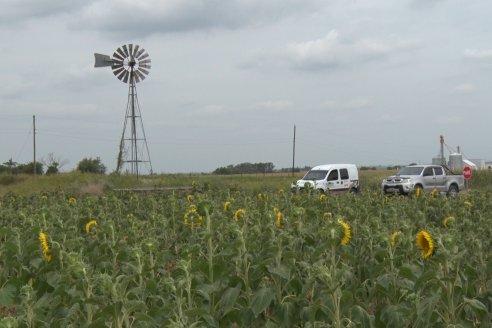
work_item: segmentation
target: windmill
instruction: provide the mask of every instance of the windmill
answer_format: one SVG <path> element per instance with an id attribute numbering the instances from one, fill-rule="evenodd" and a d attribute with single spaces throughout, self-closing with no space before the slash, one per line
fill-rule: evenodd
<path id="1" fill-rule="evenodd" d="M 112 58 L 106 55 L 95 53 L 95 63 L 94 67 L 111 67 L 114 75 L 121 81 L 129 84 L 128 100 L 125 119 L 118 154 L 116 171 L 120 172 L 126 164 L 130 168 L 128 172 L 138 176 L 140 172 L 139 166 L 146 165 L 150 174 L 152 174 L 152 167 L 140 110 L 137 96 L 136 83 L 144 80 L 149 73 L 151 60 L 145 50 L 138 45 L 128 44 L 120 47 L 114 52 Z"/>

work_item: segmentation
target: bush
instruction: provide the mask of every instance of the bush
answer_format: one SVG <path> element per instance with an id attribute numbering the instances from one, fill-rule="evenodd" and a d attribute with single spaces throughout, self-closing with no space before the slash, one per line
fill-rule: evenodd
<path id="1" fill-rule="evenodd" d="M 85 158 L 80 161 L 77 166 L 77 170 L 83 173 L 105 174 L 106 170 L 106 167 L 102 163 L 99 157 L 98 157 L 94 159 L 92 158 Z"/>

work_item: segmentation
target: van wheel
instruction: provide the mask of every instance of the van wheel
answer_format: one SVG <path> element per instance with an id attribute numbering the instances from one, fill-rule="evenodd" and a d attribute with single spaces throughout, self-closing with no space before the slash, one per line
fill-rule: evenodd
<path id="1" fill-rule="evenodd" d="M 455 185 L 451 185 L 449 188 L 448 193 L 447 191 L 447 196 L 452 198 L 457 196 L 459 192 L 458 187 Z"/>
<path id="2" fill-rule="evenodd" d="M 318 189 L 318 190 L 320 194 L 324 194 L 326 192 L 322 189 Z"/>

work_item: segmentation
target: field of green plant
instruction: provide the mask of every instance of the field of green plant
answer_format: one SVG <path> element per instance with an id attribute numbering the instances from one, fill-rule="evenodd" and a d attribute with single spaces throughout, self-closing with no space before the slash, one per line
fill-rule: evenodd
<path id="1" fill-rule="evenodd" d="M 4 192 L 0 199 L 0 327 L 399 327 L 490 327 L 492 319 L 492 194 L 485 179 L 473 183 L 477 187 L 452 199 L 437 195 L 425 194 L 419 197 L 385 197 L 379 190 L 379 177 L 367 178 L 360 195 L 321 195 L 317 192 L 294 194 L 285 187 L 265 188 L 269 178 L 257 177 L 260 183 L 245 189 L 241 182 L 228 184 L 196 176 L 191 192 L 171 192 L 135 193 L 113 191 L 78 193 L 52 189 L 30 193 Z"/>

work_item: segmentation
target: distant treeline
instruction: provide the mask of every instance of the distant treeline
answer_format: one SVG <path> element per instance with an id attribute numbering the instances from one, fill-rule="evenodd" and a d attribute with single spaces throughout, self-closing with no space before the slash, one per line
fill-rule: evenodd
<path id="1" fill-rule="evenodd" d="M 34 172 L 34 166 L 33 162 L 22 164 L 15 163 L 15 162 L 10 161 L 8 162 L 3 163 L 5 164 L 0 164 L 0 174 L 4 173 L 11 174 L 33 174 Z M 36 165 L 36 174 L 43 174 L 44 172 L 42 163 L 37 162 Z"/>
<path id="2" fill-rule="evenodd" d="M 247 162 L 234 165 L 229 165 L 225 167 L 219 167 L 211 173 L 221 175 L 244 174 L 254 174 L 261 173 L 265 174 L 270 173 L 277 173 L 275 172 L 283 173 L 292 172 L 292 168 L 287 168 L 275 169 L 274 164 L 270 162 L 251 163 Z M 302 168 L 296 167 L 293 172 L 298 172 L 305 171 L 310 169 L 310 167 L 306 167 Z"/>
<path id="3" fill-rule="evenodd" d="M 225 167 L 220 167 L 216 169 L 212 172 L 213 174 L 222 175 L 244 174 L 271 173 L 288 173 L 292 172 L 292 168 L 287 168 L 275 169 L 274 164 L 270 162 L 262 163 L 252 163 L 247 162 L 233 165 L 232 164 Z M 379 166 L 360 166 L 359 170 L 363 171 L 372 170 L 378 170 L 383 169 L 392 170 L 396 170 L 400 168 L 400 166 L 389 166 L 385 167 Z M 312 168 L 309 166 L 304 167 L 295 167 L 293 172 L 307 172 Z"/>
<path id="4" fill-rule="evenodd" d="M 370 170 L 378 170 L 382 169 L 391 170 L 398 170 L 401 166 L 396 165 L 394 166 L 389 166 L 385 167 L 379 166 L 361 166 L 360 165 L 359 170 L 363 171 Z"/>

